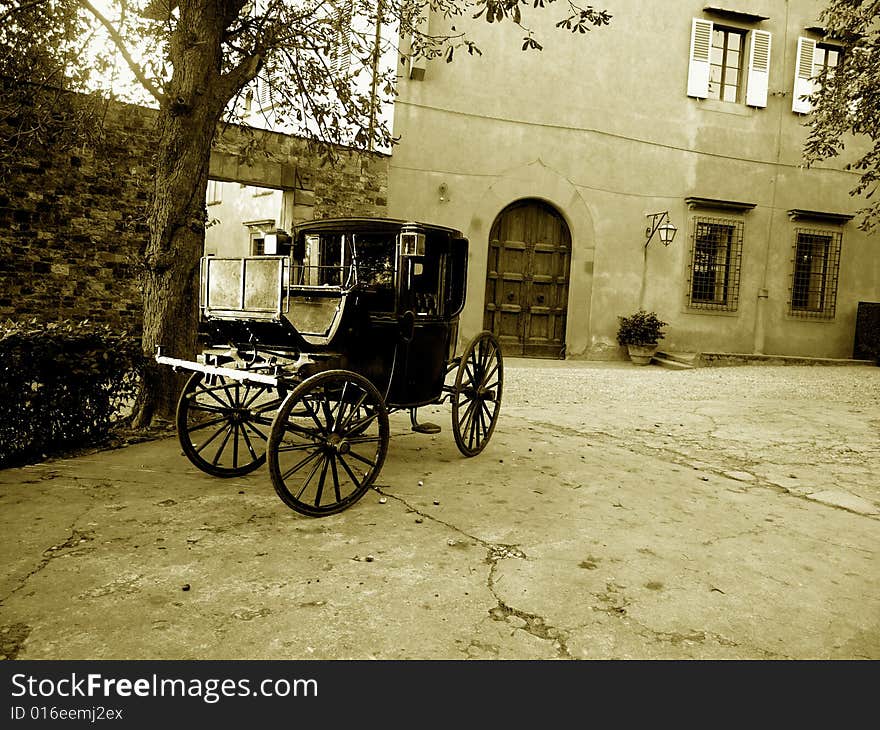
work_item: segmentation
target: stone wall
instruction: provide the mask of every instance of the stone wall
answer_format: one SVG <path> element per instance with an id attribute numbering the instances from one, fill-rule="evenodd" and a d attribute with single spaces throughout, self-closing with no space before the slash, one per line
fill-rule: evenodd
<path id="1" fill-rule="evenodd" d="M 134 332 L 141 329 L 141 300 L 138 262 L 148 240 L 147 211 L 156 143 L 154 110 L 116 103 L 108 108 L 101 141 L 92 146 L 62 152 L 46 147 L 21 159 L 0 178 L 0 319 L 53 321 L 90 319 Z M 261 131 L 251 133 L 229 127 L 219 138 L 210 173 L 226 179 L 300 191 L 314 218 L 342 215 L 385 215 L 388 159 L 383 156 L 340 149 L 333 162 L 325 163 L 319 152 L 302 139 Z"/>
<path id="2" fill-rule="evenodd" d="M 138 254 L 142 251 L 147 237 L 146 212 L 153 147 L 153 112 L 132 106 L 121 106 L 111 109 L 105 120 L 105 135 L 95 146 L 63 151 L 43 148 L 21 159 L 5 172 L 0 188 L 0 319 L 76 320 L 91 319 L 135 332 L 140 326 L 140 298 L 136 275 Z"/>

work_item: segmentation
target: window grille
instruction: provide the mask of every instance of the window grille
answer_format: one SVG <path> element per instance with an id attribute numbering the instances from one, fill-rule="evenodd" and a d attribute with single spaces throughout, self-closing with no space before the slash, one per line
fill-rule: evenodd
<path id="1" fill-rule="evenodd" d="M 809 318 L 830 319 L 835 316 L 836 300 L 842 237 L 842 233 L 838 231 L 798 229 L 795 232 L 789 301 L 790 305 L 789 313 L 794 316 Z"/>
<path id="2" fill-rule="evenodd" d="M 688 287 L 688 307 L 716 311 L 736 311 L 738 304 L 743 236 L 743 221 L 712 218 L 695 218 L 692 239 L 691 257 Z"/>

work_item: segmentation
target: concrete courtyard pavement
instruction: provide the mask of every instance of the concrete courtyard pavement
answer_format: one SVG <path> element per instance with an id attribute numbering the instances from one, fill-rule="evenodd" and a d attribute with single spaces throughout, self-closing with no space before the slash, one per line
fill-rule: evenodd
<path id="1" fill-rule="evenodd" d="M 343 514 L 315 520 L 291 512 L 276 496 L 264 468 L 242 479 L 218 480 L 196 470 L 182 455 L 174 437 L 0 472 L 0 643 L 4 657 L 27 659 L 880 659 L 880 368 L 760 365 L 675 371 L 620 363 L 554 362 L 507 359 L 501 419 L 485 452 L 472 459 L 461 458 L 453 442 L 447 406 L 426 409 L 423 418 L 445 426 L 435 437 L 411 433 L 405 413 L 392 416 L 392 441 L 376 488 Z"/>

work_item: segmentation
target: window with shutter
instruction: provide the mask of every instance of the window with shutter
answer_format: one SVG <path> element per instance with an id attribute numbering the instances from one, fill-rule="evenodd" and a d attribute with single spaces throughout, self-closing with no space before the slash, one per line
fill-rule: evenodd
<path id="1" fill-rule="evenodd" d="M 798 43 L 793 91 L 792 111 L 799 113 L 809 113 L 811 109 L 811 103 L 806 97 L 813 93 L 815 88 L 813 83 L 814 69 L 814 61 L 817 44 L 814 40 L 800 36 Z"/>
<path id="2" fill-rule="evenodd" d="M 708 98 L 710 82 L 710 59 L 713 37 L 714 22 L 694 17 L 692 25 L 688 86 L 687 95 L 698 98 Z"/>
<path id="3" fill-rule="evenodd" d="M 832 73 L 841 62 L 842 52 L 840 47 L 803 38 L 799 38 L 797 60 L 794 80 L 792 110 L 798 113 L 809 113 L 812 108 L 810 101 L 805 97 L 817 91 L 823 73 Z"/>
<path id="4" fill-rule="evenodd" d="M 328 65 L 331 72 L 335 74 L 343 74 L 347 72 L 350 66 L 351 58 L 351 28 L 353 17 L 353 0 L 346 0 L 339 5 L 334 19 L 335 27 L 335 37 L 334 44 L 331 50 L 331 57 Z"/>
<path id="5" fill-rule="evenodd" d="M 746 104 L 755 107 L 766 107 L 769 84 L 771 41 L 771 33 L 754 29 L 751 33 L 751 45 L 750 49 L 748 79 L 746 98 Z"/>
<path id="6" fill-rule="evenodd" d="M 771 32 L 724 25 L 700 18 L 693 18 L 692 27 L 688 82 L 688 96 L 734 103 L 745 103 L 754 107 L 766 107 L 769 83 L 771 44 Z"/>

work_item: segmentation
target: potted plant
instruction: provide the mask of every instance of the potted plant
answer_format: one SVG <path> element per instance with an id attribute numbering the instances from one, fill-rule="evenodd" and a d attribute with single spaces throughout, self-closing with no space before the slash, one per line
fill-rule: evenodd
<path id="1" fill-rule="evenodd" d="M 619 344 L 627 347 L 630 358 L 634 364 L 647 365 L 656 352 L 659 340 L 665 335 L 661 329 L 669 323 L 660 320 L 654 312 L 640 310 L 630 315 L 619 317 L 620 321 L 617 337 Z"/>

